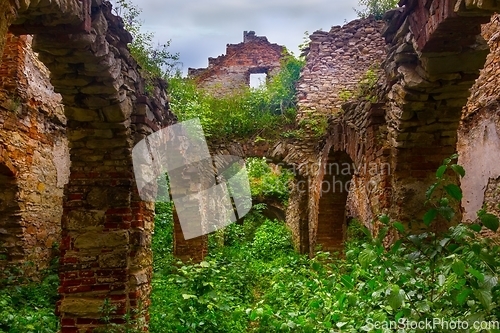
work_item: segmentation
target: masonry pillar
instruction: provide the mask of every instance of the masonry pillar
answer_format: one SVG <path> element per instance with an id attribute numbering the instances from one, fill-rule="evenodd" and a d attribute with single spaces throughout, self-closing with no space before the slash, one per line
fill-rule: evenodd
<path id="1" fill-rule="evenodd" d="M 385 67 L 388 80 L 391 84 L 388 94 L 387 120 L 392 160 L 391 164 L 393 193 L 390 214 L 392 218 L 407 222 L 417 221 L 412 227 L 419 230 L 419 224 L 427 208 L 423 205 L 426 190 L 435 180 L 435 172 L 444 159 L 456 152 L 457 131 L 463 108 L 470 93 L 469 91 L 479 74 L 479 70 L 484 64 L 489 49 L 480 35 L 482 23 L 488 22 L 491 8 L 484 8 L 491 2 L 473 1 L 402 1 L 407 6 L 401 11 L 395 11 L 384 35 L 389 42 L 389 52 Z M 461 220 L 458 213 L 455 220 Z"/>

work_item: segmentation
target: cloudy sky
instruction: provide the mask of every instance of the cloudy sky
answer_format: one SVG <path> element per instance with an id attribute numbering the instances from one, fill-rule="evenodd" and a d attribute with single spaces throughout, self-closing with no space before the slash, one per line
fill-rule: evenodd
<path id="1" fill-rule="evenodd" d="M 305 30 L 311 33 L 317 30 L 328 31 L 332 26 L 341 25 L 356 18 L 356 14 L 353 8 L 358 6 L 358 0 L 129 0 L 137 6 L 142 9 L 143 30 L 153 32 L 157 41 L 162 42 L 171 40 L 170 52 L 179 52 L 184 73 L 190 67 L 198 68 L 208 66 L 208 57 L 216 57 L 225 53 L 226 43 L 235 44 L 243 41 L 243 31 L 255 31 L 258 36 L 265 35 L 271 43 L 276 43 L 285 46 L 297 55 L 298 51 L 298 45 L 303 42 Z"/>

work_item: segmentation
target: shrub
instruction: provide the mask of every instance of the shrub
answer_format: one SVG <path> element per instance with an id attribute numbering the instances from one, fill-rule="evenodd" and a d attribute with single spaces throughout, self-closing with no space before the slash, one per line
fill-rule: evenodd
<path id="1" fill-rule="evenodd" d="M 393 8 L 397 7 L 398 1 L 400 0 L 359 0 L 357 5 L 364 7 L 362 10 L 355 10 L 358 16 L 362 18 L 365 18 L 371 15 L 378 19 L 382 19 L 385 12 Z"/>
<path id="2" fill-rule="evenodd" d="M 298 79 L 303 62 L 291 56 L 285 56 L 283 62 L 281 71 L 271 79 L 266 88 L 256 89 L 245 88 L 231 96 L 215 97 L 197 88 L 192 80 L 183 78 L 178 75 L 169 79 L 169 91 L 171 98 L 171 108 L 181 121 L 199 117 L 206 137 L 223 139 L 240 138 L 254 138 L 263 137 L 267 139 L 278 137 L 284 126 L 292 127 L 295 120 L 296 109 L 295 98 L 295 83 Z"/>
<path id="3" fill-rule="evenodd" d="M 255 257 L 259 259 L 270 260 L 284 252 L 292 250 L 293 248 L 291 237 L 291 233 L 285 225 L 277 221 L 266 220 L 256 231 L 252 245 L 252 250 Z"/>

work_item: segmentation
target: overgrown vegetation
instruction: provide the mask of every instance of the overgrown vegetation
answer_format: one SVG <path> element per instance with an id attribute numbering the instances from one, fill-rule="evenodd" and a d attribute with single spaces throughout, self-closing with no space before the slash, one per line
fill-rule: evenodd
<path id="1" fill-rule="evenodd" d="M 166 79 L 179 72 L 179 53 L 172 54 L 168 49 L 171 42 L 170 40 L 162 44 L 154 44 L 154 32 L 142 32 L 142 22 L 140 19 L 141 9 L 135 5 L 129 0 L 115 0 L 115 11 L 123 19 L 126 30 L 130 32 L 133 38 L 132 42 L 128 45 L 132 55 L 141 68 L 141 73 L 146 81 L 146 92 L 150 93 L 155 79 L 159 78 Z"/>
<path id="2" fill-rule="evenodd" d="M 362 99 L 368 101 L 372 103 L 378 103 L 378 97 L 374 93 L 374 89 L 376 86 L 378 80 L 380 68 L 380 64 L 376 63 L 371 66 L 364 74 L 357 84 L 355 89 L 351 90 L 347 89 L 343 89 L 339 92 L 338 96 L 342 101 L 346 102 L 352 98 Z"/>
<path id="3" fill-rule="evenodd" d="M 358 0 L 358 5 L 362 7 L 362 10 L 355 9 L 356 14 L 361 18 L 365 18 L 371 15 L 376 19 L 382 19 L 385 12 L 396 7 L 399 1 L 400 0 Z"/>
<path id="4" fill-rule="evenodd" d="M 57 289 L 59 284 L 56 261 L 54 259 L 52 267 L 43 273 L 43 277 L 41 281 L 32 281 L 23 276 L 23 269 L 7 269 L 1 273 L 6 277 L 0 280 L 0 333 L 52 333 L 57 332 L 59 325 L 59 321 L 54 312 L 55 304 L 58 298 Z"/>
<path id="5" fill-rule="evenodd" d="M 249 158 L 245 161 L 251 187 L 251 193 L 253 198 L 263 199 L 264 198 L 273 198 L 285 203 L 288 199 L 290 191 L 290 185 L 293 178 L 294 177 L 291 171 L 284 169 L 279 166 L 272 165 L 272 166 L 267 163 L 265 158 Z"/>
<path id="6" fill-rule="evenodd" d="M 304 62 L 289 55 L 285 55 L 282 64 L 281 71 L 269 80 L 266 87 L 262 87 L 258 89 L 243 88 L 238 92 L 230 96 L 222 97 L 215 97 L 204 91 L 198 89 L 193 81 L 183 78 L 178 75 L 169 79 L 169 91 L 171 98 L 171 108 L 181 121 L 199 117 L 206 136 L 214 138 L 252 138 L 256 139 L 263 138 L 267 139 L 279 136 L 283 128 L 294 126 L 296 107 L 295 95 L 296 91 L 295 84 L 299 77 Z"/>
<path id="7" fill-rule="evenodd" d="M 440 320 L 443 325 L 472 325 L 481 323 L 486 326 L 490 322 L 494 326 L 500 315 L 498 306 L 500 291 L 498 284 L 499 244 L 494 240 L 479 236 L 484 227 L 496 231 L 498 227 L 498 217 L 484 212 L 479 213 L 479 223 L 472 225 L 450 225 L 441 233 L 434 232 L 434 226 L 450 223 L 453 219 L 455 203 L 462 198 L 460 190 L 452 181 L 456 178 L 450 171 L 460 177 L 464 175 L 464 169 L 453 163 L 454 157 L 445 161 L 436 174 L 436 182 L 427 193 L 428 212 L 422 222 L 429 229 L 417 235 L 409 233 L 406 226 L 385 216 L 380 217 L 381 226 L 377 236 L 373 237 L 367 228 L 354 221 L 349 226 L 349 238 L 346 244 L 345 258 L 333 257 L 328 253 L 318 252 L 313 260 L 300 255 L 293 250 L 289 233 L 283 224 L 266 220 L 251 220 L 242 225 L 233 224 L 226 228 L 224 246 L 212 247 L 210 256 L 201 264 L 189 265 L 177 263 L 157 271 L 154 286 L 151 332 L 392 332 L 398 329 L 405 332 L 453 332 L 441 327 L 420 330 L 410 328 L 420 322 Z M 391 247 L 385 249 L 383 240 L 387 234 L 398 234 L 397 239 Z M 469 331 L 499 332 L 493 329 L 475 330 Z"/>

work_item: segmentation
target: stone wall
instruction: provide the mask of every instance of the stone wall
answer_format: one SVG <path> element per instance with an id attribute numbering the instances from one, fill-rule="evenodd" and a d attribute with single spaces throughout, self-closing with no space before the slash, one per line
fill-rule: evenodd
<path id="1" fill-rule="evenodd" d="M 145 94 L 145 82 L 127 47 L 132 37 L 123 27 L 123 20 L 113 15 L 110 3 L 98 0 L 28 1 L 9 1 L 10 7 L 5 9 L 9 19 L 6 23 L 11 32 L 19 35 L 34 34 L 33 48 L 50 71 L 50 81 L 56 92 L 60 93 L 66 119 L 66 132 L 69 143 L 71 163 L 69 181 L 64 190 L 60 255 L 60 299 L 57 310 L 61 320 L 61 333 L 90 332 L 95 328 L 103 325 L 101 307 L 105 299 L 110 299 L 116 310 L 111 315 L 111 321 L 121 324 L 124 313 L 134 314 L 139 328 L 147 330 L 150 283 L 152 272 L 151 235 L 153 227 L 154 204 L 142 201 L 136 188 L 131 150 L 134 145 L 151 133 L 176 121 L 168 107 L 165 81 L 153 82 L 154 89 L 149 95 Z M 25 152 L 14 145 L 6 147 L 12 151 L 19 150 L 16 158 L 9 157 L 0 167 L 1 180 L 5 182 L 11 193 L 22 190 L 24 179 L 31 182 L 27 200 L 35 208 L 32 203 L 49 204 L 48 196 L 60 193 L 59 187 L 52 193 L 47 193 L 48 184 L 64 185 L 63 178 L 58 184 L 55 170 L 34 165 L 32 170 L 21 170 L 16 173 L 14 160 L 46 164 L 48 157 L 61 160 L 62 153 L 49 154 L 48 150 L 38 147 L 43 153 L 30 155 L 30 146 L 37 143 L 29 135 L 43 141 L 51 132 L 57 132 L 58 127 L 45 126 L 44 117 L 49 118 L 57 125 L 55 113 L 51 114 L 40 105 L 36 105 L 29 123 L 21 118 L 26 116 L 26 109 L 6 97 L 0 101 L 11 117 L 3 121 L 2 138 L 7 130 L 13 143 L 27 141 Z M 45 94 L 48 86 L 39 86 L 33 94 Z M 0 209 L 17 211 L 18 207 L 4 207 Z M 55 211 L 44 206 L 48 214 Z M 8 58 L 5 66 L 11 71 Z"/>
<path id="2" fill-rule="evenodd" d="M 317 243 L 325 249 L 341 250 L 345 237 L 346 215 L 369 221 L 384 208 L 370 203 L 378 196 L 387 197 L 386 189 L 375 190 L 374 184 L 386 184 L 383 168 L 387 165 L 381 142 L 377 139 L 386 127 L 378 125 L 384 122 L 385 110 L 378 104 L 385 98 L 372 91 L 378 86 L 377 79 L 380 72 L 380 65 L 385 56 L 385 42 L 381 35 L 384 23 L 370 18 L 351 22 L 341 27 L 333 27 L 329 32 L 317 31 L 311 35 L 309 47 L 305 50 L 306 63 L 298 83 L 298 122 L 306 123 L 306 140 L 302 140 L 300 151 L 307 157 L 300 162 L 305 163 L 308 170 L 307 183 L 309 250 L 311 255 Z M 312 134 L 317 123 L 311 120 L 324 118 L 328 121 L 326 132 L 319 137 Z"/>
<path id="3" fill-rule="evenodd" d="M 328 114 L 337 113 L 342 109 L 342 104 L 357 94 L 359 84 L 367 72 L 372 67 L 376 72 L 385 56 L 385 43 L 380 34 L 384 22 L 370 19 L 355 20 L 341 27 L 337 26 L 331 28 L 330 32 L 316 31 L 310 37 L 310 42 L 308 48 L 304 50 L 306 57 L 306 65 L 302 72 L 298 85 L 298 95 L 299 113 L 321 113 Z M 302 117 L 306 115 L 298 115 Z"/>
<path id="4" fill-rule="evenodd" d="M 250 74 L 257 73 L 264 73 L 271 77 L 279 70 L 284 50 L 282 46 L 276 44 L 272 44 L 263 36 L 256 36 L 254 31 L 244 31 L 244 42 L 237 44 L 227 44 L 226 54 L 215 58 L 209 58 L 209 67 L 198 69 L 189 68 L 188 75 L 196 80 L 198 86 L 208 91 L 215 96 L 221 96 L 238 92 L 242 87 L 249 86 L 250 80 Z"/>
<path id="5" fill-rule="evenodd" d="M 426 189 L 435 181 L 435 171 L 441 164 L 443 160 L 456 152 L 457 131 L 463 107 L 466 103 L 470 88 L 474 83 L 489 51 L 488 47 L 480 35 L 480 24 L 488 21 L 491 12 L 466 8 L 463 1 L 417 1 L 402 1 L 405 7 L 391 11 L 386 16 L 389 22 L 384 34 L 389 44 L 388 57 L 384 64 L 386 80 L 388 134 L 387 139 L 391 147 L 391 185 L 393 192 L 390 213 L 390 217 L 409 223 L 416 231 L 422 227 L 421 219 L 426 210 L 424 205 Z M 447 223 L 437 225 L 438 230 L 447 228 Z M 460 214 L 456 214 L 454 222 L 460 221 Z"/>
<path id="6" fill-rule="evenodd" d="M 6 185 L 8 190 L 2 193 L 2 210 L 0 226 L 0 253 L 6 254 L 6 260 L 0 261 L 0 265 L 11 264 L 23 269 L 28 276 L 47 268 L 61 240 L 61 229 L 60 222 L 62 214 L 63 186 L 68 182 L 69 172 L 69 153 L 65 130 L 66 120 L 62 108 L 60 95 L 55 94 L 52 86 L 49 81 L 46 67 L 40 63 L 31 49 L 31 38 L 8 35 L 0 69 L 0 149 L 0 165 L 9 172 L 3 176 L 2 188 Z"/>
<path id="7" fill-rule="evenodd" d="M 463 179 L 461 184 L 464 195 L 462 202 L 464 213 L 463 220 L 468 221 L 477 219 L 476 213 L 485 205 L 488 211 L 500 215 L 500 165 L 497 160 L 500 155 L 500 106 L 499 102 L 500 90 L 500 16 L 494 15 L 490 24 L 485 24 L 482 29 L 482 36 L 487 40 L 491 51 L 487 58 L 485 66 L 471 90 L 471 95 L 463 111 L 463 115 L 458 134 L 458 141 L 459 163 L 465 167 L 466 175 Z"/>

